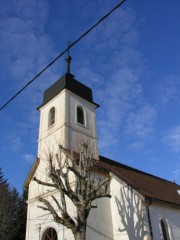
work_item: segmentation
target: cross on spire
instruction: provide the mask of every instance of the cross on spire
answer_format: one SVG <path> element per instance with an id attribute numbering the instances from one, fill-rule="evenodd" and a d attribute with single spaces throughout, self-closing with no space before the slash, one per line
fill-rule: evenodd
<path id="1" fill-rule="evenodd" d="M 70 64 L 72 59 L 70 55 L 69 56 L 69 52 L 70 40 L 68 43 L 68 49 L 66 59 L 66 73 L 70 73 Z"/>

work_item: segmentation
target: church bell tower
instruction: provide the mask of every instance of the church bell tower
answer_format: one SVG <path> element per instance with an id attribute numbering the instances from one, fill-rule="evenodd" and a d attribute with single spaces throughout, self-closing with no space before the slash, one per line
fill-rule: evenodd
<path id="1" fill-rule="evenodd" d="M 49 148 L 50 150 L 58 144 L 62 145 L 66 149 L 77 151 L 79 146 L 83 143 L 87 143 L 93 151 L 93 157 L 98 160 L 98 148 L 96 126 L 96 108 L 100 106 L 93 101 L 93 97 L 91 89 L 75 79 L 73 75 L 70 72 L 70 66 L 71 58 L 68 53 L 66 60 L 67 67 L 65 75 L 58 80 L 44 92 L 43 103 L 37 108 L 40 112 L 40 124 L 39 128 L 38 151 L 38 156 L 40 159 L 46 149 Z"/>

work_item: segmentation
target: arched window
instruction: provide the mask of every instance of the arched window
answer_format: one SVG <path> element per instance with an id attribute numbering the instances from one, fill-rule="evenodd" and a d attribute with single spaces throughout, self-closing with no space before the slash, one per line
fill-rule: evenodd
<path id="1" fill-rule="evenodd" d="M 161 220 L 161 228 L 162 232 L 163 240 L 170 240 L 169 234 L 168 231 L 168 226 L 165 220 Z"/>
<path id="2" fill-rule="evenodd" d="M 78 106 L 77 109 L 77 122 L 83 125 L 85 125 L 85 121 L 84 112 L 83 108 L 80 106 Z"/>
<path id="3" fill-rule="evenodd" d="M 42 240 L 58 240 L 57 233 L 54 228 L 48 228 L 44 233 L 42 237 Z"/>
<path id="4" fill-rule="evenodd" d="M 55 122 L 55 107 L 52 107 L 49 112 L 48 121 L 48 127 L 52 126 Z"/>

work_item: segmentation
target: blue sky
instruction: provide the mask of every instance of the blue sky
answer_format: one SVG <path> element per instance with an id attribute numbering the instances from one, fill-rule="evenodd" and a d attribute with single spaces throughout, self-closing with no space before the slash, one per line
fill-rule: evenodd
<path id="1" fill-rule="evenodd" d="M 100 154 L 128 165 L 180 184 L 180 43 L 180 0 L 137 1 L 127 0 L 121 7 L 71 50 L 72 61 L 71 69 L 76 79 L 93 88 L 94 100 L 102 106 L 97 111 L 97 123 Z M 7 100 L 66 47 L 68 40 L 73 41 L 118 3 L 116 0 L 78 0 L 74 1 L 70 0 L 37 0 L 25 1 L 13 0 L 6 1 L 0 0 L 0 37 L 1 41 L 0 48 L 0 105 L 4 104 Z M 44 90 L 65 73 L 65 64 L 64 57 L 62 57 L 0 113 L 0 131 L 1 135 L 0 142 L 0 165 L 11 184 L 21 191 L 23 183 L 31 166 L 36 157 L 39 121 L 39 113 L 35 108 L 41 104 Z"/>

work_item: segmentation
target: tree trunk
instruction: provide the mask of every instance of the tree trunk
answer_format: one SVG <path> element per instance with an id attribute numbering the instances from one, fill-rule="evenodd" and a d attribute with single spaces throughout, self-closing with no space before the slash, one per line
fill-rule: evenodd
<path id="1" fill-rule="evenodd" d="M 77 232 L 74 234 L 74 236 L 75 240 L 86 240 L 86 230 L 81 231 Z"/>

